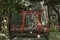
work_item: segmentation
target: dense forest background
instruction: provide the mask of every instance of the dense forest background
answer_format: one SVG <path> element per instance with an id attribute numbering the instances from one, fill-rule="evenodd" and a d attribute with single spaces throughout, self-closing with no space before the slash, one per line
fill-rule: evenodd
<path id="1" fill-rule="evenodd" d="M 6 17 L 12 14 L 15 14 L 16 16 L 19 15 L 20 12 L 20 10 L 27 10 L 27 8 L 31 8 L 32 6 L 29 5 L 29 6 L 26 6 L 25 4 L 29 4 L 25 1 L 24 0 L 0 0 L 0 22 L 2 22 L 2 20 L 4 17 Z M 56 38 L 56 40 L 58 39 L 59 40 L 60 38 L 59 38 L 60 37 L 60 32 L 58 32 L 56 31 L 53 26 L 56 26 L 54 24 L 56 24 L 57 23 L 58 25 L 60 25 L 60 16 L 59 15 L 60 15 L 59 8 L 60 8 L 60 6 L 56 7 L 57 5 L 60 5 L 60 0 L 45 0 L 47 2 L 45 3 L 48 6 L 48 9 L 49 9 L 49 14 L 48 15 L 49 15 L 49 21 L 51 25 L 50 27 L 51 27 L 52 30 L 51 31 L 53 32 L 50 32 L 50 40 L 55 40 L 54 38 Z M 2 31 L 0 31 L 0 33 L 1 35 L 4 35 L 4 36 L 2 36 L 0 37 L 1 40 L 5 40 L 5 39 L 8 40 L 9 39 L 9 31 L 8 28 L 5 27 L 6 28 L 2 27 L 3 30 Z M 56 13 L 56 15 L 58 15 L 58 20 L 57 21 L 53 21 L 56 20 L 56 19 L 51 20 L 50 18 L 53 10 L 54 10 L 54 13 Z M 42 0 L 27 0 L 31 2 L 34 3 L 34 2 L 38 2 Z M 3 22 L 4 23 L 6 24 L 5 22 Z M 1 25 L 1 23 L 0 24 Z M 5 35 L 5 34 L 7 34 Z M 51 13 L 51 14 L 50 13 Z M 54 30 L 53 30 L 54 29 Z M 60 30 L 60 29 L 59 29 Z M 5 37 L 4 36 L 5 36 Z M 52 37 L 53 36 L 53 37 Z M 6 38 L 7 38 L 7 39 Z"/>

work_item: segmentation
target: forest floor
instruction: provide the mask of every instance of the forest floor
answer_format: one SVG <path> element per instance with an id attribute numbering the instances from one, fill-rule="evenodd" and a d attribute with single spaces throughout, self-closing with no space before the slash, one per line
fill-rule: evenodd
<path id="1" fill-rule="evenodd" d="M 49 39 L 50 40 L 60 40 L 60 32 L 50 32 Z"/>
<path id="2" fill-rule="evenodd" d="M 50 32 L 49 39 L 50 40 L 60 40 L 60 32 Z M 5 37 L 1 37 L 2 34 L 0 32 L 0 38 L 1 40 L 5 40 Z"/>

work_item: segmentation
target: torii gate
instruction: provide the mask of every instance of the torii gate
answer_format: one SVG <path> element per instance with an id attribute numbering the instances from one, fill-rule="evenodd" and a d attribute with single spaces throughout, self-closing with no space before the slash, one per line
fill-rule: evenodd
<path id="1" fill-rule="evenodd" d="M 22 18 L 22 30 L 20 31 L 24 32 L 24 30 L 25 24 L 24 26 L 25 22 L 24 24 L 26 14 L 28 13 L 33 14 L 31 13 L 36 12 L 36 14 L 38 18 L 38 25 L 37 23 L 38 27 L 37 26 L 38 30 L 38 34 L 40 31 L 41 25 L 40 20 L 41 10 L 23 10 L 22 12 L 21 10 Z"/>

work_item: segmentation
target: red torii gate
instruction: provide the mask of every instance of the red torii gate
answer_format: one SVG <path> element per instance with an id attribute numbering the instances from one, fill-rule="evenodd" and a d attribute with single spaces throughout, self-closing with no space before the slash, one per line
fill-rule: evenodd
<path id="1" fill-rule="evenodd" d="M 23 10 L 22 12 L 21 10 L 22 18 L 22 32 L 24 32 L 24 30 L 25 24 L 24 26 L 25 22 L 24 24 L 26 14 L 28 13 L 33 14 L 31 13 L 36 12 L 36 14 L 38 18 L 38 25 L 37 23 L 38 27 L 37 26 L 38 30 L 38 34 L 39 33 L 41 29 L 40 30 L 41 26 L 40 20 L 41 10 Z"/>

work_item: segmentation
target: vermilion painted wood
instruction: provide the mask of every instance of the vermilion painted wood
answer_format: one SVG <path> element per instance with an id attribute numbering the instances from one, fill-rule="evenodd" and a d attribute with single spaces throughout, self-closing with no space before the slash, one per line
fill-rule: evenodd
<path id="1" fill-rule="evenodd" d="M 24 19 L 25 21 L 25 15 L 28 13 L 33 14 L 31 13 L 36 12 L 36 14 L 38 18 L 38 25 L 37 23 L 38 27 L 37 26 L 38 30 L 38 34 L 40 32 L 41 28 L 40 17 L 41 11 L 39 10 L 25 10 L 21 11 L 22 13 L 22 32 L 24 32 L 24 26 L 25 28 L 24 21 L 25 23 Z"/>

